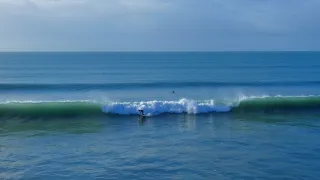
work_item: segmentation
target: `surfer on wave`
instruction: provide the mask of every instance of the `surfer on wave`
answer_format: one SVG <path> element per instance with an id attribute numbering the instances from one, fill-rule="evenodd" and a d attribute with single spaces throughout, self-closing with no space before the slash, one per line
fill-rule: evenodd
<path id="1" fill-rule="evenodd" d="M 142 110 L 138 110 L 140 114 L 140 116 L 145 116 L 144 111 Z"/>

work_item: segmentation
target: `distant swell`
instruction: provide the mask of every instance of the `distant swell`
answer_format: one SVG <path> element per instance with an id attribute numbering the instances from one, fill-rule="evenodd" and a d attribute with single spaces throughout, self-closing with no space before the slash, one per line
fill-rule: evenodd
<path id="1" fill-rule="evenodd" d="M 161 88 L 172 87 L 176 88 L 195 87 L 251 87 L 266 87 L 289 86 L 293 87 L 296 86 L 320 86 L 320 81 L 285 81 L 263 82 L 259 81 L 257 82 L 157 82 L 147 83 L 149 82 L 141 83 L 98 83 L 92 84 L 94 83 L 89 84 L 85 83 L 67 84 L 9 84 L 11 83 L 3 84 L 5 83 L 0 84 L 0 91 L 17 90 L 95 90 L 99 90 L 125 89 L 148 88 Z"/>
<path id="2" fill-rule="evenodd" d="M 138 114 L 137 110 L 142 108 L 147 115 L 151 116 L 168 113 L 173 113 L 177 114 L 184 113 L 190 114 L 211 113 L 252 113 L 259 112 L 263 113 L 284 112 L 289 112 L 320 111 L 320 96 L 308 96 L 286 97 L 278 96 L 276 97 L 246 97 L 230 102 L 216 102 L 215 100 L 199 101 L 185 99 L 181 99 L 176 101 L 152 101 L 130 102 L 117 102 L 97 103 L 86 101 L 70 101 L 48 102 L 18 101 L 4 102 L 0 104 L 0 117 L 38 117 L 49 118 L 64 117 L 87 116 L 91 116 L 118 115 L 136 115 Z"/>

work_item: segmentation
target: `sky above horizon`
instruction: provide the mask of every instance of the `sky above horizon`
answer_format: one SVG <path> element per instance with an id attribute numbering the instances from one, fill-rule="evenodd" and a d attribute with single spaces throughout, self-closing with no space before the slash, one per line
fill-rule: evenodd
<path id="1" fill-rule="evenodd" d="M 193 0 L 0 0 L 0 51 L 216 51 L 285 50 L 320 50 L 320 0 L 203 0 L 199 1 Z"/>

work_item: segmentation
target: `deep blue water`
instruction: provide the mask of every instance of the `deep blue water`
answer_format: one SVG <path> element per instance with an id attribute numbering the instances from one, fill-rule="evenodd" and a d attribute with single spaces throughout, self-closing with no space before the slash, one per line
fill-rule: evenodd
<path id="1" fill-rule="evenodd" d="M 84 53 L 0 53 L 0 179 L 311 179 L 318 179 L 320 163 L 320 112 L 320 52 L 246 52 L 188 53 Z M 137 109 L 143 109 L 149 117 L 143 118 L 137 116 Z"/>

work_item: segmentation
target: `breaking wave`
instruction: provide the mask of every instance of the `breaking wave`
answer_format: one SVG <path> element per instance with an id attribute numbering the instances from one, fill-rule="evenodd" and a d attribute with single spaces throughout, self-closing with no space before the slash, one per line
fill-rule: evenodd
<path id="1" fill-rule="evenodd" d="M 243 97 L 233 101 L 219 101 L 211 100 L 199 101 L 186 99 L 182 99 L 174 101 L 146 101 L 124 102 L 113 102 L 99 103 L 91 101 L 10 101 L 0 103 L 0 117 L 41 117 L 48 118 L 63 117 L 86 116 L 120 115 L 137 115 L 139 109 L 143 109 L 146 115 L 151 116 L 168 113 L 173 113 L 177 114 L 184 113 L 190 114 L 213 113 L 247 113 L 260 112 L 267 113 L 291 111 L 291 112 L 312 111 L 320 110 L 320 96 L 266 96 L 262 97 Z"/>

